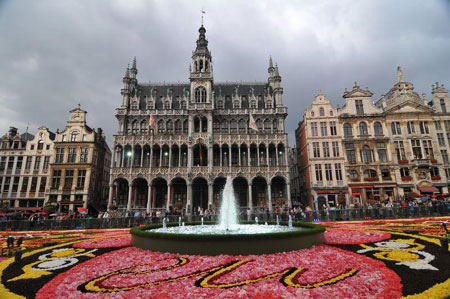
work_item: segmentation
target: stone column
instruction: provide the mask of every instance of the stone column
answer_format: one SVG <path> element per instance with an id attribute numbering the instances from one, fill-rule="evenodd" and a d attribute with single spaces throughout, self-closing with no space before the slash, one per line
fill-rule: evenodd
<path id="1" fill-rule="evenodd" d="M 161 167 L 163 164 L 162 165 L 163 152 L 163 148 L 161 145 L 160 150 L 160 156 L 159 165 L 157 166 Z"/>
<path id="2" fill-rule="evenodd" d="M 256 152 L 257 156 L 256 154 L 257 158 L 256 156 L 257 160 L 257 166 L 260 166 L 259 152 L 259 148 L 258 146 Z"/>
<path id="3" fill-rule="evenodd" d="M 124 167 L 124 160 L 125 154 L 125 150 L 126 149 L 122 148 L 121 155 L 121 163 L 120 167 Z"/>
<path id="4" fill-rule="evenodd" d="M 149 213 L 150 213 L 151 209 L 151 201 L 152 203 L 151 197 L 152 187 L 151 183 L 149 184 L 148 185 L 148 195 L 147 199 L 146 212 Z"/>
<path id="5" fill-rule="evenodd" d="M 114 186 L 113 184 L 109 184 L 109 188 L 108 201 L 107 210 L 110 211 L 112 206 L 113 194 L 113 190 Z"/>
<path id="6" fill-rule="evenodd" d="M 187 187 L 187 196 L 186 213 L 187 215 L 191 215 L 192 213 L 192 183 L 190 182 L 188 182 Z"/>
<path id="7" fill-rule="evenodd" d="M 238 161 L 240 167 L 241 165 L 241 148 L 242 147 L 238 146 Z"/>
<path id="8" fill-rule="evenodd" d="M 271 190 L 271 184 L 269 184 L 271 183 L 267 184 L 268 192 L 268 206 L 269 212 L 272 212 L 272 205 Z"/>
<path id="9" fill-rule="evenodd" d="M 223 166 L 223 162 L 222 151 L 222 146 L 219 147 L 220 151 L 220 156 L 219 165 L 222 166 Z"/>
<path id="10" fill-rule="evenodd" d="M 250 182 L 248 185 L 248 197 L 249 195 L 248 204 L 248 208 L 250 208 L 252 210 L 253 207 L 252 206 L 253 202 L 252 204 L 252 185 Z"/>
<path id="11" fill-rule="evenodd" d="M 251 154 L 250 147 L 247 147 L 247 166 L 251 166 L 251 157 L 250 152 Z"/>
<path id="12" fill-rule="evenodd" d="M 190 168 L 192 167 L 193 163 L 193 154 L 192 147 L 190 144 L 188 147 L 188 161 L 187 165 L 188 163 L 187 167 Z"/>
<path id="13" fill-rule="evenodd" d="M 269 165 L 269 146 L 266 146 L 266 160 L 265 158 L 266 162 L 266 165 Z"/>
<path id="14" fill-rule="evenodd" d="M 275 147 L 275 165 L 278 166 L 279 166 L 278 162 L 279 158 L 278 153 L 278 149 L 279 148 Z"/>
<path id="15" fill-rule="evenodd" d="M 178 147 L 179 156 L 178 163 L 178 167 L 181 167 L 181 147 Z"/>
<path id="16" fill-rule="evenodd" d="M 151 172 L 152 167 L 153 153 L 153 148 L 154 147 L 150 146 L 150 150 L 149 165 L 149 169 Z"/>
<path id="17" fill-rule="evenodd" d="M 172 146 L 169 146 L 169 169 L 172 165 Z"/>
<path id="18" fill-rule="evenodd" d="M 168 191 L 167 196 L 166 211 L 169 211 L 169 207 L 171 206 L 172 200 L 172 190 L 170 182 L 167 186 L 168 186 L 167 193 Z"/>
<path id="19" fill-rule="evenodd" d="M 286 187 L 287 203 L 289 208 L 292 208 L 291 196 L 290 191 L 290 184 L 288 183 L 287 182 Z"/>
<path id="20" fill-rule="evenodd" d="M 129 183 L 128 185 L 129 189 L 128 196 L 127 207 L 127 211 L 131 211 L 132 194 L 133 189 L 133 185 Z"/>
<path id="21" fill-rule="evenodd" d="M 213 165 L 213 149 L 212 145 L 209 145 L 208 148 L 208 163 L 209 169 L 211 172 Z"/>
<path id="22" fill-rule="evenodd" d="M 229 149 L 229 165 L 231 168 L 232 164 L 232 146 L 230 146 Z"/>
<path id="23" fill-rule="evenodd" d="M 143 166 L 143 162 L 144 158 L 143 154 L 144 156 L 143 145 L 141 148 L 140 162 L 140 166 L 142 169 Z"/>
<path id="24" fill-rule="evenodd" d="M 213 200 L 213 182 L 208 182 L 208 209 L 212 210 Z"/>

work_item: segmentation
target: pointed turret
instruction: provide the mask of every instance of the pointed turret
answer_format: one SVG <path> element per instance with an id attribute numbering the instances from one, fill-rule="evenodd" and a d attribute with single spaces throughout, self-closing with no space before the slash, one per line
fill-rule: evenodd
<path id="1" fill-rule="evenodd" d="M 270 55 L 269 62 L 269 67 L 268 69 L 269 77 L 272 77 L 275 69 L 273 65 L 272 57 Z"/>
<path id="2" fill-rule="evenodd" d="M 272 63 L 272 72 L 270 77 L 269 78 L 269 84 L 273 91 L 275 102 L 276 107 L 280 107 L 283 105 L 282 102 L 282 97 L 283 89 L 281 86 L 281 77 L 279 73 L 278 63 L 277 65 L 276 63 L 274 68 Z M 271 63 L 271 59 L 270 58 L 269 64 Z"/>
<path id="3" fill-rule="evenodd" d="M 134 57 L 131 69 L 130 70 L 130 74 L 131 82 L 133 85 L 137 85 L 137 77 L 136 77 L 138 72 L 136 64 L 136 57 Z"/>
<path id="4" fill-rule="evenodd" d="M 121 89 L 122 101 L 122 107 L 126 107 L 127 105 L 128 100 L 130 92 L 130 84 L 131 80 L 130 75 L 130 71 L 129 64 L 128 67 L 126 69 L 125 76 L 124 74 L 123 81 L 123 88 Z"/>

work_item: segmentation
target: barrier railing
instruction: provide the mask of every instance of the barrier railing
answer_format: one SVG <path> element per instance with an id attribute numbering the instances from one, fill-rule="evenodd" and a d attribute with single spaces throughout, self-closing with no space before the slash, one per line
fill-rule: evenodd
<path id="1" fill-rule="evenodd" d="M 53 219 L 48 219 L 32 221 L 24 220 L 12 220 L 0 221 L 0 231 L 49 230 L 93 229 L 112 228 L 126 228 L 136 226 L 143 224 L 160 223 L 165 216 L 168 222 L 179 222 L 181 216 L 181 222 L 196 221 L 201 221 L 202 217 L 206 221 L 216 221 L 219 215 L 210 215 L 206 216 L 196 215 L 187 216 L 171 215 L 164 215 L 164 213 L 158 217 L 127 217 L 105 218 L 80 218 L 59 220 Z M 383 219 L 394 219 L 423 217 L 446 216 L 450 216 L 450 204 L 447 204 L 434 207 L 422 206 L 413 207 L 373 208 L 334 209 L 326 211 L 322 210 L 318 211 L 300 212 L 291 214 L 294 221 L 305 221 L 309 222 L 316 221 L 339 221 L 360 220 Z M 287 221 L 289 214 L 285 211 L 279 214 L 271 213 L 264 211 L 247 213 L 241 210 L 240 219 L 253 221 L 257 216 L 260 224 L 269 221 L 275 221 L 278 214 L 279 221 Z"/>

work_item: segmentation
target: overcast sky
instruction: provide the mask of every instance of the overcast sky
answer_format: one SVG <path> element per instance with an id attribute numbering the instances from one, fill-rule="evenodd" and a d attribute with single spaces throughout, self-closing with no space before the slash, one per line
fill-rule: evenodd
<path id="1" fill-rule="evenodd" d="M 13 125 L 24 133 L 27 122 L 31 123 L 29 132 L 34 134 L 39 126 L 44 125 L 54 131 L 64 128 L 71 109 L 81 102 L 81 107 L 88 111 L 88 124 L 93 128 L 101 127 L 105 130 L 109 145 L 118 128 L 114 109 L 121 104 L 120 88 L 127 64 L 136 56 L 139 82 L 188 81 L 188 68 L 197 37 L 202 6 L 206 12 L 204 21 L 213 58 L 215 81 L 266 81 L 269 55 L 278 63 L 284 89 L 283 101 L 288 108 L 287 129 L 290 135 L 290 146 L 294 145 L 293 134 L 305 108 L 310 104 L 319 89 L 335 104 L 343 104 L 343 91 L 357 81 L 361 87 L 368 87 L 374 94 L 374 102 L 395 84 L 397 64 L 403 68 L 405 80 L 413 83 L 417 92 L 431 96 L 431 84 L 437 81 L 450 87 L 450 1 L 281 1 L 247 1 L 129 1 L 96 0 L 12 1 L 0 0 L 0 130 L 1 136 Z"/>

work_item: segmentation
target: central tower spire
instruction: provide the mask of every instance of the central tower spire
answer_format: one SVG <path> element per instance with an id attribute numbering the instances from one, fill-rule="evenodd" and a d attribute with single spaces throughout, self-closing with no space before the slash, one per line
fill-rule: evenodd
<path id="1" fill-rule="evenodd" d="M 196 42 L 196 48 L 193 52 L 192 57 L 192 62 L 190 68 L 191 94 L 191 102 L 197 102 L 202 103 L 207 102 L 211 102 L 213 80 L 213 76 L 212 59 L 211 54 L 208 48 L 208 41 L 205 34 L 206 30 L 202 23 L 198 31 L 199 36 Z"/>

